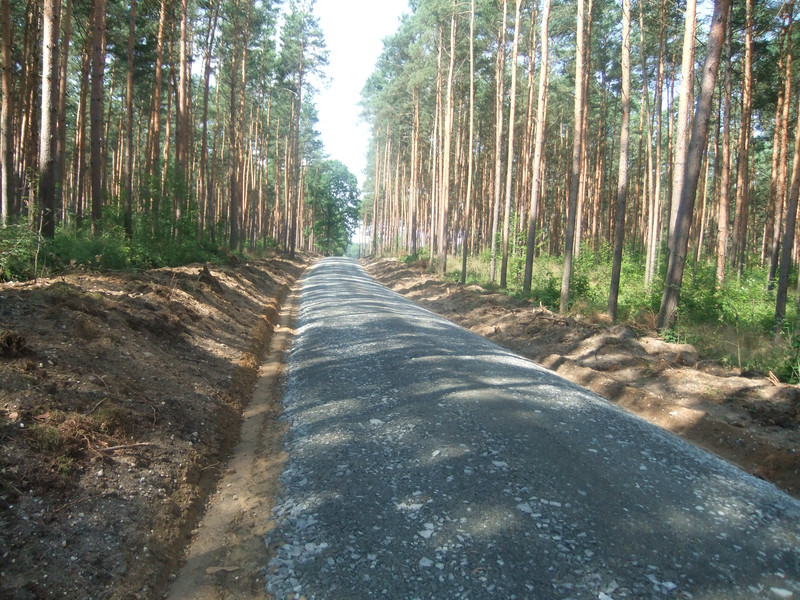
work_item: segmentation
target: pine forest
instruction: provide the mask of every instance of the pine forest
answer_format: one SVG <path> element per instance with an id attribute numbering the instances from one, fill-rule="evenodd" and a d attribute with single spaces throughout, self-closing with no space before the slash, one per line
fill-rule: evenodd
<path id="1" fill-rule="evenodd" d="M 0 0 L 2 35 L 2 114 L 0 118 L 0 279 L 24 279 L 76 265 L 92 268 L 143 268 L 229 258 L 242 253 L 311 251 L 325 254 L 394 255 L 421 262 L 457 283 L 475 283 L 529 298 L 559 312 L 592 313 L 658 330 L 666 340 L 708 341 L 723 359 L 797 381 L 800 351 L 797 211 L 800 194 L 800 125 L 794 55 L 796 43 L 793 0 L 413 0 L 362 90 L 362 110 L 372 132 L 363 185 L 341 162 L 326 156 L 316 128 L 316 94 L 326 77 L 327 49 L 311 0 Z"/>
<path id="2" fill-rule="evenodd" d="M 602 311 L 612 323 L 619 318 L 649 324 L 667 339 L 697 341 L 711 326 L 722 353 L 739 362 L 749 339 L 752 346 L 782 345 L 781 376 L 797 378 L 797 202 L 800 191 L 800 132 L 793 57 L 796 45 L 795 2 L 626 0 L 417 0 L 396 33 L 385 41 L 384 51 L 363 92 L 364 111 L 373 128 L 370 165 L 364 192 L 365 250 L 395 252 L 429 260 L 432 268 L 462 283 L 492 284 L 513 294 L 529 295 L 557 311 Z M 734 331 L 736 340 L 726 339 L 722 329 Z"/>

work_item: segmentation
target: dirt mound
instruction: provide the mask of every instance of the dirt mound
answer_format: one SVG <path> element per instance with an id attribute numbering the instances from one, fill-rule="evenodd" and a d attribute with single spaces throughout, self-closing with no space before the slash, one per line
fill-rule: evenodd
<path id="1" fill-rule="evenodd" d="M 741 372 L 703 359 L 691 345 L 666 343 L 653 332 L 637 331 L 628 326 L 593 323 L 583 318 L 558 315 L 535 303 L 488 291 L 474 285 L 465 287 L 442 281 L 418 265 L 405 265 L 394 258 L 364 262 L 365 269 L 380 282 L 431 310 L 459 324 L 547 367 L 634 413 L 723 457 L 756 475 L 772 482 L 800 499 L 800 389 L 763 377 L 744 377 Z"/>
<path id="2" fill-rule="evenodd" d="M 0 284 L 0 549 L 0 597 L 18 599 L 72 596 L 83 598 L 151 598 L 158 594 L 172 573 L 208 495 L 220 475 L 219 467 L 237 438 L 242 410 L 250 395 L 283 299 L 307 262 L 272 259 L 216 268 L 199 265 L 134 274 L 75 274 L 34 283 Z"/>

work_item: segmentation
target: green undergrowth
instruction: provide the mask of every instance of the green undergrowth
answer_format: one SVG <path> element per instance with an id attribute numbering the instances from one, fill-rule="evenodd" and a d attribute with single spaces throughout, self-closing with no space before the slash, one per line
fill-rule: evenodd
<path id="1" fill-rule="evenodd" d="M 767 289 L 767 270 L 758 266 L 746 269 L 739 279 L 732 273 L 720 288 L 716 284 L 714 260 L 687 265 L 678 313 L 673 327 L 660 335 L 665 341 L 693 344 L 703 357 L 748 372 L 764 374 L 773 373 L 782 380 L 794 383 L 800 382 L 800 322 L 797 302 L 789 302 L 785 321 L 780 331 L 774 332 L 775 291 Z M 480 255 L 468 257 L 466 283 L 531 301 L 554 311 L 559 310 L 563 257 L 541 254 L 534 262 L 530 294 L 523 294 L 524 256 L 510 257 L 506 290 L 499 288 L 500 255 L 497 259 L 495 283 L 490 283 L 490 256 L 487 250 Z M 570 314 L 582 316 L 592 322 L 608 323 L 606 315 L 611 271 L 611 251 L 606 245 L 596 250 L 584 247 L 575 260 L 570 288 Z M 663 290 L 663 264 L 650 287 L 644 284 L 645 258 L 643 254 L 627 252 L 623 260 L 618 309 L 619 321 L 641 331 L 654 331 Z M 461 277 L 461 256 L 449 256 L 446 279 L 457 283 Z M 401 257 L 407 263 L 416 262 L 424 253 L 420 252 L 415 256 Z M 789 296 L 798 284 L 794 272 Z"/>
<path id="2" fill-rule="evenodd" d="M 141 270 L 200 262 L 219 264 L 237 260 L 237 255 L 213 242 L 209 232 L 199 239 L 196 228 L 188 218 L 185 223 L 172 224 L 164 219 L 155 230 L 151 220 L 140 218 L 134 224 L 134 232 L 131 239 L 127 238 L 118 215 L 110 214 L 104 218 L 102 231 L 92 232 L 88 227 L 60 226 L 53 239 L 43 239 L 26 220 L 0 228 L 0 281 L 25 280 L 51 276 L 73 269 L 110 270 Z M 260 240 L 250 253 L 258 254 L 275 247 L 272 240 Z M 218 232 L 217 239 L 222 239 L 222 232 Z"/>

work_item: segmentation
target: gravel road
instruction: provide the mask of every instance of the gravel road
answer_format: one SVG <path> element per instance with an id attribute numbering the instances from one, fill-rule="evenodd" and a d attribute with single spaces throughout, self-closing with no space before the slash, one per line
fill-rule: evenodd
<path id="1" fill-rule="evenodd" d="M 619 409 L 587 391 L 419 307 L 372 281 L 355 261 L 326 258 L 309 271 L 303 283 L 299 329 L 291 355 L 284 410 L 290 426 L 285 443 L 290 457 L 281 478 L 286 491 L 273 512 L 277 526 L 267 543 L 278 551 L 267 567 L 267 590 L 278 599 L 467 599 L 772 598 L 800 598 L 800 504 L 774 487 Z"/>

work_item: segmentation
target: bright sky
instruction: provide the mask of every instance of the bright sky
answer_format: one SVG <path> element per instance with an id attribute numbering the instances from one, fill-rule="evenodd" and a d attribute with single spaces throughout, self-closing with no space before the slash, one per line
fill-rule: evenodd
<path id="1" fill-rule="evenodd" d="M 397 31 L 401 14 L 410 12 L 407 0 L 317 0 L 314 11 L 319 18 L 329 53 L 327 72 L 330 82 L 328 87 L 320 90 L 315 103 L 318 109 L 319 121 L 317 125 L 327 154 L 333 159 L 340 160 L 358 177 L 359 184 L 363 183 L 370 128 L 360 120 L 360 107 L 361 91 L 383 48 L 382 39 Z"/>

